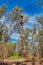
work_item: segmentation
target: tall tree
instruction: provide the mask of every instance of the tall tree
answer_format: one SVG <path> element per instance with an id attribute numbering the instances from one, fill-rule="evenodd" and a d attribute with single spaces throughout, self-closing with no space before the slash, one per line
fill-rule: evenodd
<path id="1" fill-rule="evenodd" d="M 9 15 L 3 23 L 2 25 L 1 23 L 1 27 L 2 27 L 0 31 L 2 31 L 3 28 L 3 37 L 6 43 L 10 37 L 16 30 L 16 29 L 20 29 L 18 28 L 20 27 L 22 23 L 20 21 L 22 16 L 23 16 L 23 20 L 26 21 L 26 17 L 23 15 L 21 13 L 23 9 L 22 8 L 18 8 L 18 6 L 16 6 L 10 13 Z M 7 26 L 7 24 L 10 19 L 11 22 L 9 26 Z M 5 6 L 4 4 L 4 6 L 3 9 Z M 9 32 L 10 29 L 10 34 Z M 5 10 L 4 8 L 3 10 Z M 2 11 L 1 13 L 3 13 Z M 1 11 L 1 10 L 0 9 L 0 11 Z M 3 15 L 2 14 L 2 16 L 3 16 Z M 25 19 L 24 20 L 24 18 L 25 18 Z M 24 22 L 23 21 L 23 23 L 24 23 Z M 15 25 L 15 23 L 16 23 L 16 24 Z"/>
<path id="2" fill-rule="evenodd" d="M 38 16 L 38 21 L 41 25 L 42 27 L 39 32 L 39 45 L 40 47 L 39 49 L 40 53 L 39 51 L 40 57 L 43 57 L 43 51 L 42 53 L 43 49 L 43 15 L 39 17 Z"/>

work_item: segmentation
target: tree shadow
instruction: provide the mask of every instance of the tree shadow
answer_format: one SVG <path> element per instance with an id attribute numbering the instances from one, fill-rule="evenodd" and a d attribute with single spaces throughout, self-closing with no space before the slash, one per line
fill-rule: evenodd
<path id="1" fill-rule="evenodd" d="M 0 62 L 0 65 L 8 65 L 8 63 L 2 62 Z"/>

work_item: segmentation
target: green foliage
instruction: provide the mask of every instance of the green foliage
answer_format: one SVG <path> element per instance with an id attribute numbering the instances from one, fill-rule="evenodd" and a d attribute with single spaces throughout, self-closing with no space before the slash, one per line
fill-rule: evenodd
<path id="1" fill-rule="evenodd" d="M 17 55 L 9 57 L 9 59 L 15 60 L 18 59 L 23 59 L 23 57 L 19 56 L 15 56 Z"/>
<path id="2" fill-rule="evenodd" d="M 14 50 L 13 45 L 12 43 L 8 43 L 6 44 L 8 52 L 8 56 L 10 56 L 14 54 Z"/>
<path id="3" fill-rule="evenodd" d="M 6 46 L 6 44 L 4 44 L 0 43 L 0 58 L 7 58 L 8 56 L 8 52 Z"/>
<path id="4" fill-rule="evenodd" d="M 17 12 L 22 12 L 23 10 L 23 8 L 20 8 L 17 6 L 13 9 Z"/>
<path id="5" fill-rule="evenodd" d="M 11 44 L 13 43 L 0 43 L 0 58 L 6 58 L 10 56 L 14 55 L 15 51 L 15 43 Z"/>
<path id="6" fill-rule="evenodd" d="M 5 14 L 7 7 L 7 5 L 6 4 L 2 4 L 4 5 L 0 6 L 0 19 L 3 15 L 4 12 Z"/>
<path id="7" fill-rule="evenodd" d="M 29 35 L 30 32 L 31 34 L 32 30 L 28 28 L 25 28 L 25 32 L 24 30 L 25 34 L 25 38 L 27 39 Z"/>
<path id="8" fill-rule="evenodd" d="M 39 17 L 37 17 L 38 22 L 43 25 L 43 15 Z"/>
<path id="9" fill-rule="evenodd" d="M 43 30 L 42 29 L 40 31 L 38 31 L 39 32 L 39 34 L 37 34 L 35 26 L 34 26 L 34 30 L 32 30 L 27 28 L 25 30 L 23 29 L 23 25 L 21 25 L 21 17 L 22 17 L 22 14 L 21 13 L 24 10 L 22 8 L 20 8 L 17 6 L 10 13 L 9 12 L 8 19 L 4 22 L 3 25 L 1 26 L 1 28 L 0 28 L 1 30 L 0 30 L 0 42 L 2 38 L 2 34 L 4 30 L 4 39 L 5 39 L 5 42 L 8 42 L 8 43 L 0 43 L 0 58 L 8 58 L 9 57 L 10 59 L 23 59 L 23 57 L 22 56 L 25 56 L 26 57 L 27 54 L 32 58 L 32 56 L 36 57 L 36 54 L 39 55 L 40 57 L 43 57 Z M 21 39 L 20 39 L 20 42 L 18 43 L 18 47 L 20 47 L 17 49 L 17 52 L 16 52 L 16 43 L 10 43 L 10 42 L 8 42 L 9 37 L 14 33 L 12 31 L 14 31 L 19 28 L 20 25 L 22 29 L 18 30 L 18 33 L 21 34 L 20 36 Z M 7 7 L 6 4 L 4 4 L 0 7 L 0 19 L 3 16 L 3 13 L 5 13 L 7 9 Z M 37 17 L 38 22 L 43 26 L 43 16 L 40 17 Z M 8 23 L 6 21 L 11 20 L 12 22 L 11 22 L 11 25 L 9 26 L 9 28 L 7 28 L 5 23 Z M 31 35 L 30 35 L 32 38 L 31 42 L 27 42 L 29 36 L 29 33 L 31 33 Z M 14 23 L 17 22 L 17 24 L 16 25 L 14 25 L 13 30 L 11 28 Z M 23 19 L 23 24 L 24 24 L 25 21 L 27 21 L 27 19 L 25 20 L 25 17 L 24 17 L 24 19 Z M 37 41 L 40 43 L 37 46 L 36 43 L 35 43 Z M 9 30 L 10 29 L 11 32 L 10 32 L 10 34 L 8 34 Z M 5 29 L 2 30 L 2 28 L 4 28 L 5 27 Z M 25 16 L 24 14 L 23 16 Z M 35 41 L 35 42 L 32 41 Z M 28 18 L 26 17 L 26 18 Z M 38 52 L 38 54 L 37 53 Z M 16 55 L 18 55 L 16 56 Z M 36 46 L 35 45 L 36 45 Z"/>
<path id="10" fill-rule="evenodd" d="M 40 46 L 39 50 L 40 52 L 39 53 L 42 58 L 43 56 L 43 30 L 40 30 L 39 33 L 39 46 Z"/>
<path id="11" fill-rule="evenodd" d="M 2 39 L 2 32 L 0 32 L 0 42 Z"/>

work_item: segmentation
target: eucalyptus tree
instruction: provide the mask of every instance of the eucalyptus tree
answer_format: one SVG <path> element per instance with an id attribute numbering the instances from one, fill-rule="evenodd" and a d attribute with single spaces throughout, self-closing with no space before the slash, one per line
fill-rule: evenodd
<path id="1" fill-rule="evenodd" d="M 6 19 L 1 26 L 2 26 L 2 29 L 1 30 L 3 29 L 3 34 L 4 36 L 3 37 L 4 37 L 5 42 L 7 42 L 9 40 L 10 37 L 16 31 L 16 28 L 18 30 L 20 27 L 21 26 L 22 22 L 20 22 L 22 16 L 23 16 L 23 20 L 26 21 L 26 17 L 25 17 L 26 16 L 21 14 L 23 10 L 22 8 L 18 8 L 18 6 L 15 7 L 9 14 L 8 16 L 6 16 L 7 17 Z M 5 14 L 3 10 L 5 10 L 5 9 L 7 10 L 6 8 L 4 8 L 5 7 L 5 5 L 3 5 L 4 7 L 0 7 L 4 9 L 0 9 L 0 11 L 1 13 Z M 10 22 L 10 25 L 7 26 L 9 19 L 11 22 Z M 0 14 L 1 16 L 4 16 Z M 9 30 L 11 30 L 9 31 Z M 2 11 L 1 10 L 2 10 Z M 6 11 L 7 12 L 7 11 Z M 2 17 L 1 17 L 2 18 Z M 25 18 L 25 19 L 24 19 Z M 24 22 L 23 22 L 24 23 Z M 10 32 L 10 33 L 9 32 Z"/>
<path id="2" fill-rule="evenodd" d="M 1 23 L 1 19 L 4 14 L 6 13 L 7 5 L 6 4 L 2 4 L 4 5 L 0 6 L 0 40 L 2 38 L 1 35 L 2 37 L 3 27 L 4 29 L 4 24 Z"/>
<path id="3" fill-rule="evenodd" d="M 38 43 L 37 45 L 38 41 L 38 33 L 39 33 L 37 29 L 37 25 L 35 24 L 34 23 L 34 28 L 31 34 L 32 40 L 31 38 L 31 43 L 30 44 L 32 45 L 30 49 L 31 49 L 31 52 L 34 58 L 35 57 L 37 56 L 37 47 Z"/>
<path id="4" fill-rule="evenodd" d="M 27 20 L 27 16 L 23 14 L 22 13 L 23 9 L 22 8 L 18 8 L 18 6 L 17 6 L 10 12 L 8 16 L 6 14 L 7 10 L 4 4 L 3 7 L 0 7 L 3 9 L 0 9 L 0 13 L 1 12 L 0 15 L 1 15 L 0 20 L 5 14 L 6 16 L 4 22 L 0 24 L 0 34 L 1 32 L 0 38 L 1 38 L 3 42 L 4 44 L 4 42 L 8 42 L 9 39 L 12 34 L 16 31 L 17 33 L 17 30 L 20 31 L 20 37 L 22 33 L 23 35 L 24 33 L 23 29 L 23 25 Z M 10 23 L 9 25 L 9 21 L 10 19 Z M 3 10 L 2 12 L 1 10 Z M 23 41 L 23 39 L 21 40 Z M 5 8 L 4 9 L 4 7 L 5 7 Z M 6 10 L 6 11 L 5 12 L 5 10 Z M 1 37 L 2 35 L 2 38 Z M 23 43 L 23 44 L 24 44 L 25 43 Z"/>
<path id="5" fill-rule="evenodd" d="M 41 29 L 39 31 L 39 39 L 38 37 L 39 41 L 39 50 L 40 52 L 39 53 L 40 57 L 43 57 L 43 15 L 42 15 L 36 19 L 38 20 L 38 21 L 41 25 Z"/>

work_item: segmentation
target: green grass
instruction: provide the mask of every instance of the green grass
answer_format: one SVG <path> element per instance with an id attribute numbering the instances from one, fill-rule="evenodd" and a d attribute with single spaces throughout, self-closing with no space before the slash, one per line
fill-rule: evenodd
<path id="1" fill-rule="evenodd" d="M 23 59 L 23 57 L 19 56 L 12 56 L 8 58 L 11 59 L 16 59 L 14 60 L 19 59 Z"/>

